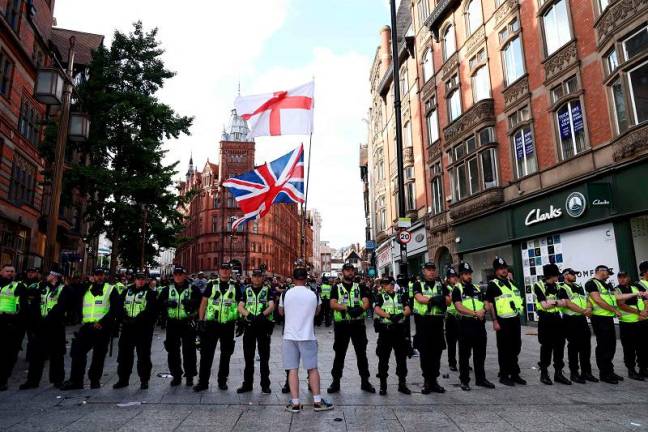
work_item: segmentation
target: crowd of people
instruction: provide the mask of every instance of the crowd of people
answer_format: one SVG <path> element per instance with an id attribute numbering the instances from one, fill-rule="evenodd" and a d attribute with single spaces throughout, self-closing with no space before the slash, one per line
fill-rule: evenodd
<path id="1" fill-rule="evenodd" d="M 287 409 L 295 413 L 302 409 L 298 395 L 298 372 L 300 361 L 307 370 L 316 411 L 331 409 L 333 405 L 320 396 L 316 340 L 313 325 L 334 326 L 332 381 L 326 392 L 339 393 L 349 344 L 353 344 L 362 390 L 374 394 L 367 354 L 367 322 L 370 317 L 377 335 L 379 394 L 386 395 L 390 355 L 394 353 L 399 392 L 409 395 L 407 357 L 418 356 L 424 381 L 421 394 L 446 392 L 439 382 L 442 352 L 447 349 L 448 367 L 458 372 L 462 390 L 469 392 L 472 372 L 477 386 L 491 389 L 496 386 L 487 378 L 484 366 L 487 342 L 486 326 L 489 318 L 496 336 L 500 383 L 506 386 L 525 385 L 517 359 L 522 348 L 521 319 L 526 312 L 522 293 L 510 276 L 508 264 L 499 256 L 493 262 L 494 278 L 485 285 L 473 282 L 471 264 L 465 261 L 444 270 L 443 279 L 432 261 L 424 264 L 419 275 L 412 278 L 384 276 L 378 279 L 360 278 L 351 264 L 344 264 L 339 278 L 315 280 L 301 265 L 295 268 L 292 279 L 267 276 L 263 269 L 254 269 L 246 279 L 233 274 L 230 264 L 222 264 L 217 274 L 187 275 L 183 267 L 175 267 L 171 279 L 158 281 L 141 272 L 125 273 L 114 278 L 98 267 L 87 280 L 67 279 L 53 270 L 43 279 L 38 269 L 30 268 L 23 277 L 16 277 L 14 266 L 4 265 L 0 271 L 0 339 L 4 348 L 0 354 L 0 391 L 6 390 L 19 353 L 25 344 L 29 367 L 26 381 L 18 388 L 25 390 L 39 387 L 45 365 L 49 361 L 49 382 L 62 390 L 83 389 L 86 374 L 92 389 L 101 387 L 105 359 L 117 341 L 117 389 L 129 386 L 135 363 L 141 389 L 148 389 L 152 369 L 151 348 L 156 324 L 166 330 L 164 344 L 172 387 L 184 383 L 198 393 L 209 388 L 214 358 L 220 343 L 217 383 L 219 390 L 228 390 L 229 368 L 237 337 L 242 336 L 245 367 L 238 393 L 252 392 L 255 378 L 255 355 L 259 357 L 259 378 L 261 393 L 271 393 L 269 358 L 271 338 L 275 325 L 283 321 L 283 356 L 286 379 L 282 392 L 292 394 Z M 576 282 L 577 274 L 572 268 L 560 269 L 553 263 L 543 266 L 543 277 L 533 286 L 538 323 L 540 381 L 545 385 L 599 382 L 618 384 L 624 378 L 615 373 L 613 361 L 616 348 L 615 318 L 618 318 L 624 363 L 630 379 L 642 381 L 648 377 L 648 307 L 648 261 L 639 265 L 640 281 L 632 282 L 627 272 L 619 271 L 613 284 L 613 270 L 604 265 L 596 266 L 594 277 L 581 286 Z M 70 373 L 65 380 L 66 327 L 70 325 L 79 325 L 70 343 Z M 599 373 L 598 378 L 592 374 L 590 323 L 596 339 L 595 358 Z M 563 373 L 565 345 L 568 352 L 569 378 Z M 92 351 L 89 369 L 86 356 Z M 548 371 L 553 363 L 553 381 Z"/>

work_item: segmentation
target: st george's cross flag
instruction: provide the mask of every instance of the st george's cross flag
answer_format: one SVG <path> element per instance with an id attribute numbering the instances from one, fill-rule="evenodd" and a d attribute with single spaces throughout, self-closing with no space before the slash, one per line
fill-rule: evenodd
<path id="1" fill-rule="evenodd" d="M 232 226 L 232 230 L 236 229 L 239 225 L 253 219 L 258 219 L 266 215 L 270 210 L 271 205 L 275 203 L 304 203 L 304 179 L 303 144 L 296 149 L 274 161 L 268 162 L 236 177 L 226 180 L 223 184 L 235 198 L 239 207 L 244 213 L 243 217 L 236 220 Z"/>
<path id="2" fill-rule="evenodd" d="M 314 97 L 314 81 L 305 84 L 290 90 L 249 96 L 238 96 L 234 103 L 237 113 L 247 122 L 253 137 L 264 136 L 295 135 L 308 135 L 312 133 L 313 129 Z"/>

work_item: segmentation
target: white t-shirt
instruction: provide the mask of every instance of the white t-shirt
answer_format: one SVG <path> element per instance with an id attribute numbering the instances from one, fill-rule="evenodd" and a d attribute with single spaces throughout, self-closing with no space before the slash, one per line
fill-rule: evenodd
<path id="1" fill-rule="evenodd" d="M 321 301 L 315 293 L 305 286 L 297 286 L 288 289 L 280 299 L 280 307 L 283 307 L 285 319 L 283 339 L 299 341 L 316 340 L 314 332 L 314 318 L 317 308 Z"/>

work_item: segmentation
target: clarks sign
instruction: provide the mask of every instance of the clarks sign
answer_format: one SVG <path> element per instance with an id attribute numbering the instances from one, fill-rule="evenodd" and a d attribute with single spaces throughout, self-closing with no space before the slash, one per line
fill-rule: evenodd
<path id="1" fill-rule="evenodd" d="M 526 217 L 525 221 L 525 225 L 528 226 L 554 219 L 561 217 L 563 213 L 561 208 L 557 208 L 551 205 L 548 211 L 544 212 L 539 209 L 534 209 L 529 212 Z"/>
<path id="2" fill-rule="evenodd" d="M 548 210 L 544 211 L 538 208 L 530 210 L 525 219 L 525 226 L 531 226 L 540 223 L 559 218 L 563 215 L 563 208 L 559 207 L 555 207 L 552 203 Z M 586 200 L 584 195 L 579 192 L 572 192 L 567 198 L 565 202 L 564 211 L 573 218 L 577 218 L 583 215 L 586 209 Z"/>

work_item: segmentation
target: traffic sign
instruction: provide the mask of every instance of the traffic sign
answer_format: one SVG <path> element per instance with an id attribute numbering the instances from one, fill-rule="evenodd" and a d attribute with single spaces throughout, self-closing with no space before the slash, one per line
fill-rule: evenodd
<path id="1" fill-rule="evenodd" d="M 374 240 L 367 240 L 366 243 L 366 249 L 369 250 L 375 250 L 376 246 L 376 244 Z"/>
<path id="2" fill-rule="evenodd" d="M 398 220 L 398 225 L 397 223 L 398 228 L 404 228 L 406 229 L 411 228 L 412 222 L 411 223 L 411 218 L 404 217 L 400 217 Z"/>
<path id="3" fill-rule="evenodd" d="M 401 244 L 408 244 L 411 240 L 411 234 L 409 231 L 405 230 L 399 232 L 399 240 Z"/>

